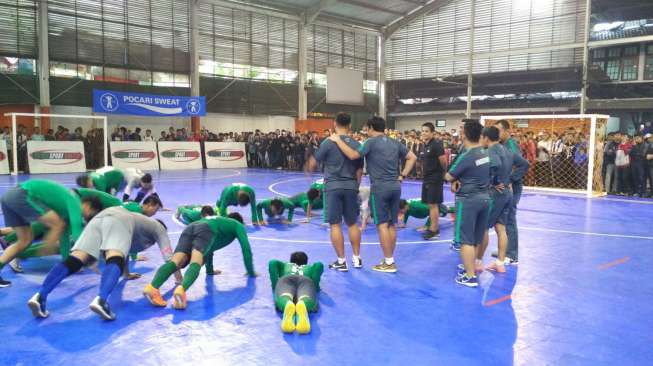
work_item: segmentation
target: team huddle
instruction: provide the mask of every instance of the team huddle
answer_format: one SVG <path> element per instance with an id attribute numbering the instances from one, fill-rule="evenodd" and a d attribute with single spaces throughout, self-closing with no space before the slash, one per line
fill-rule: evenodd
<path id="1" fill-rule="evenodd" d="M 153 217 L 163 206 L 150 175 L 136 169 L 103 168 L 77 179 L 78 188 L 70 189 L 49 180 L 33 179 L 7 191 L 0 199 L 6 228 L 0 229 L 0 240 L 3 250 L 0 260 L 0 272 L 7 265 L 16 272 L 23 272 L 19 260 L 59 254 L 63 260 L 49 271 L 38 292 L 29 299 L 28 306 L 34 316 L 40 318 L 48 317 L 47 297 L 67 277 L 88 266 L 98 272 L 96 262 L 104 261 L 98 292 L 89 307 L 103 319 L 112 321 L 116 318 L 107 301 L 122 275 L 128 279 L 140 278 L 139 274 L 129 272 L 129 261 L 142 259 L 137 255 L 156 244 L 164 261 L 142 293 L 154 307 L 166 307 L 168 303 L 158 290 L 174 274 L 176 285 L 172 297 L 172 307 L 184 310 L 187 306 L 186 293 L 198 277 L 203 265 L 208 276 L 222 272 L 213 268 L 213 254 L 236 240 L 240 245 L 247 276 L 256 277 L 250 244 L 242 215 L 228 210 L 229 206 L 250 206 L 252 225 L 266 225 L 271 222 L 289 223 L 293 221 L 295 210 L 303 209 L 307 223 L 314 215 L 313 210 L 322 210 L 324 224 L 328 226 L 337 259 L 327 267 L 337 271 L 348 271 L 341 225 L 344 220 L 353 252 L 351 262 L 354 268 L 362 269 L 361 234 L 371 217 L 376 227 L 383 254 L 381 262 L 371 267 L 374 271 L 390 273 L 398 272 L 394 254 L 397 241 L 397 227 L 404 227 L 409 217 L 428 219 L 422 228 L 424 240 L 439 236 L 438 217 L 451 212 L 455 215 L 454 243 L 459 243 L 462 261 L 456 282 L 471 287 L 479 286 L 476 273 L 484 270 L 482 259 L 488 243 L 488 228 L 495 228 L 498 239 L 497 260 L 488 266 L 489 271 L 506 272 L 505 263 L 516 262 L 516 247 L 510 252 L 510 239 L 516 239 L 514 212 L 521 192 L 520 180 L 528 171 L 528 163 L 511 148 L 507 121 L 499 121 L 498 126 L 484 127 L 476 120 L 466 120 L 463 133 L 465 149 L 448 169 L 441 153 L 441 143 L 431 138 L 435 127 L 428 122 L 422 126 L 427 142 L 424 182 L 421 199 L 401 199 L 401 182 L 412 170 L 417 157 L 403 145 L 385 135 L 385 120 L 376 116 L 367 121 L 369 139 L 361 145 L 350 137 L 351 118 L 346 113 L 339 113 L 335 121 L 335 133 L 323 142 L 307 165 L 310 170 L 321 168 L 325 179 L 311 185 L 308 190 L 290 197 L 277 197 L 257 201 L 254 189 L 246 184 L 232 184 L 224 188 L 215 205 L 186 205 L 178 207 L 175 217 L 186 225 L 175 247 L 171 245 L 166 225 Z M 271 259 L 268 267 L 276 308 L 283 313 L 281 328 L 284 332 L 310 333 L 309 312 L 317 311 L 321 276 L 325 267 L 319 262 L 309 264 L 307 253 L 295 251 L 288 262 Z M 456 198 L 455 208 L 447 208 L 442 201 L 443 180 L 449 181 Z M 370 187 L 360 187 L 364 169 L 370 177 Z M 0 278 L 0 287 L 8 287 L 11 283 Z M 115 196 L 122 191 L 122 200 Z"/>

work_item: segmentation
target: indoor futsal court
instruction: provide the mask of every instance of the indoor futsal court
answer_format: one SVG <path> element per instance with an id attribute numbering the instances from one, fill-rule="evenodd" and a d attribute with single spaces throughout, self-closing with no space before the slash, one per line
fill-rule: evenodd
<path id="1" fill-rule="evenodd" d="M 206 366 L 343 365 L 421 366 L 444 365 L 540 366 L 653 365 L 653 54 L 653 0 L 0 0 L 0 366 Z"/>
<path id="2" fill-rule="evenodd" d="M 642 224 L 651 219 L 651 200 L 612 198 L 587 199 L 583 197 L 525 192 L 520 205 L 520 234 L 523 245 L 519 266 L 510 268 L 506 276 L 483 273 L 479 290 L 464 289 L 452 281 L 452 269 L 459 261 L 458 254 L 449 249 L 451 222 L 442 221 L 442 240 L 425 242 L 413 229 L 418 225 L 415 219 L 398 232 L 397 254 L 402 268 L 395 277 L 371 272 L 370 268 L 345 273 L 325 272 L 320 298 L 321 308 L 313 320 L 311 335 L 285 335 L 278 330 L 280 315 L 274 311 L 266 266 L 268 258 L 284 258 L 297 249 L 305 251 L 313 258 L 327 263 L 334 257 L 327 231 L 318 222 L 272 225 L 261 229 L 247 226 L 257 271 L 262 275 L 251 281 L 245 278 L 240 251 L 234 246 L 216 253 L 215 266 L 225 273 L 208 279 L 202 274 L 189 294 L 189 307 L 183 312 L 168 309 L 152 309 L 140 292 L 162 260 L 154 248 L 144 253 L 150 260 L 136 263 L 135 268 L 144 278 L 120 284 L 112 300 L 118 320 L 107 324 L 87 310 L 100 278 L 87 269 L 79 274 L 84 280 L 64 282 L 49 301 L 51 317 L 36 322 L 24 303 L 36 290 L 56 257 L 24 261 L 25 274 L 5 276 L 15 284 L 0 292 L 0 318 L 5 347 L 13 351 L 2 354 L 2 364 L 83 364 L 95 362 L 102 354 L 102 364 L 221 364 L 354 363 L 371 364 L 379 360 L 392 364 L 479 364 L 490 358 L 494 364 L 646 364 L 650 353 L 651 306 L 647 306 L 653 287 L 644 280 L 636 280 L 650 265 L 651 228 Z M 299 186 L 308 186 L 313 180 L 303 174 L 252 169 L 161 172 L 155 178 L 167 208 L 192 202 L 211 203 L 224 185 L 240 181 L 252 185 L 262 198 L 293 194 Z M 362 256 L 368 263 L 381 256 L 375 231 L 371 225 L 363 235 Z M 158 214 L 168 226 L 173 243 L 183 228 L 168 211 Z M 408 182 L 402 187 L 407 198 L 419 196 L 419 183 Z M 72 175 L 56 175 L 50 177 L 71 187 Z M 474 356 L 468 354 L 470 345 L 460 339 L 473 334 Z M 3 191 L 15 182 L 7 177 L 2 182 Z M 172 291 L 174 286 L 169 282 L 162 291 Z M 249 214 L 248 209 L 238 209 L 244 216 Z M 138 361 L 124 357 L 132 354 Z"/>

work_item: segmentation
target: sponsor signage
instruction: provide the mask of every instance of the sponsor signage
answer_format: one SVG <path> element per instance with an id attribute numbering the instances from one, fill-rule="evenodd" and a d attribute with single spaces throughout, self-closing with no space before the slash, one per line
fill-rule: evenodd
<path id="1" fill-rule="evenodd" d="M 240 168 L 247 167 L 245 144 L 241 142 L 237 143 L 233 142 L 205 142 L 205 156 L 207 168 Z"/>
<path id="2" fill-rule="evenodd" d="M 151 116 L 167 117 L 172 116 L 206 116 L 206 108 L 205 97 L 197 97 L 158 95 L 135 93 L 129 93 L 106 90 L 99 90 L 93 89 L 93 111 L 97 113 L 130 115 Z"/>
<path id="3" fill-rule="evenodd" d="M 1 140 L 0 141 L 0 174 L 9 174 L 10 172 L 9 163 L 10 165 L 7 149 L 6 141 L 3 139 Z"/>
<path id="4" fill-rule="evenodd" d="M 151 141 L 146 142 L 130 141 L 114 141 L 110 143 L 111 158 L 112 166 L 123 168 L 131 167 L 143 170 L 158 170 L 159 168 L 158 152 L 156 143 Z"/>
<path id="5" fill-rule="evenodd" d="M 86 164 L 84 152 L 84 147 L 82 141 L 27 141 L 28 165 L 31 173 L 35 174 L 46 173 L 61 173 L 86 172 Z"/>
<path id="6" fill-rule="evenodd" d="M 186 169 L 202 169 L 201 148 L 199 142 L 188 142 L 162 141 L 158 143 L 158 147 L 160 166 L 161 170 Z"/>

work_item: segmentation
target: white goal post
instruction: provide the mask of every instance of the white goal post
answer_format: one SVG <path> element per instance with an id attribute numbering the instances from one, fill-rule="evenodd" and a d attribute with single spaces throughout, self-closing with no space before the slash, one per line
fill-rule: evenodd
<path id="1" fill-rule="evenodd" d="M 46 117 L 60 118 L 81 119 L 87 119 L 100 120 L 103 122 L 104 158 L 104 166 L 108 165 L 108 121 L 107 116 L 85 115 L 73 115 L 38 113 L 6 113 L 5 116 L 11 116 L 12 124 L 12 141 L 13 155 L 12 159 L 13 169 L 12 175 L 18 175 L 18 162 L 17 121 L 17 117 L 39 117 L 37 118 Z M 42 131 L 43 134 L 48 131 Z"/>
<path id="2" fill-rule="evenodd" d="M 603 157 L 603 145 L 606 134 L 607 122 L 610 116 L 598 114 L 562 114 L 558 115 L 490 115 L 481 117 L 481 122 L 484 126 L 487 121 L 507 120 L 511 125 L 511 131 L 522 131 L 526 134 L 539 135 L 540 133 L 553 135 L 558 134 L 561 140 L 568 135 L 586 133 L 587 141 L 584 142 L 587 165 L 576 165 L 564 160 L 570 160 L 577 163 L 569 151 L 575 151 L 571 149 L 572 143 L 568 143 L 569 150 L 566 154 L 554 155 L 552 151 L 547 151 L 546 155 L 547 159 L 546 163 L 535 159 L 539 169 L 531 173 L 531 179 L 524 184 L 525 188 L 556 192 L 579 193 L 584 193 L 589 197 L 601 196 L 606 194 L 603 185 L 602 169 Z M 570 167 L 577 167 L 573 173 L 569 173 Z M 536 158 L 541 151 L 536 145 Z M 574 146 L 583 146 L 580 141 Z M 539 173 L 539 177 L 532 176 Z M 577 182 L 568 184 L 569 181 Z M 530 169 L 535 170 L 533 165 Z M 562 155 L 566 155 L 566 159 Z"/>

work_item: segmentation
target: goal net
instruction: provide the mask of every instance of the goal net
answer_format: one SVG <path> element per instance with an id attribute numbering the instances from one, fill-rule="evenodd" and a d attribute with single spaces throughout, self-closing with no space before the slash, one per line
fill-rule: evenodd
<path id="1" fill-rule="evenodd" d="M 524 178 L 524 186 L 528 188 L 562 192 L 586 193 L 589 197 L 605 194 L 603 174 L 603 147 L 606 135 L 606 129 L 609 116 L 603 115 L 508 115 L 506 116 L 483 116 L 480 121 L 485 125 L 492 125 L 499 120 L 507 120 L 511 126 L 511 135 L 521 150 L 522 156 L 528 160 L 530 164 L 529 172 Z"/>
<path id="2" fill-rule="evenodd" d="M 107 116 L 28 113 L 6 113 L 4 117 L 4 124 L 9 127 L 4 129 L 0 143 L 0 150 L 6 147 L 11 174 L 26 173 L 36 174 L 45 173 L 64 173 L 83 172 L 89 169 L 96 169 L 108 164 L 108 155 Z"/>

